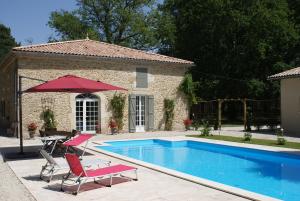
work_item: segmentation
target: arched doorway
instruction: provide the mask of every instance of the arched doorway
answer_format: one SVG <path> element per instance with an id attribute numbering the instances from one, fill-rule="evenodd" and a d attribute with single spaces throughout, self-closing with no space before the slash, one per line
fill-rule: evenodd
<path id="1" fill-rule="evenodd" d="M 76 96 L 75 100 L 76 104 L 76 129 L 81 131 L 85 133 L 95 133 L 96 131 L 96 125 L 100 125 L 99 120 L 100 109 L 99 104 L 100 100 L 98 96 L 91 94 L 81 94 L 77 96 Z"/>

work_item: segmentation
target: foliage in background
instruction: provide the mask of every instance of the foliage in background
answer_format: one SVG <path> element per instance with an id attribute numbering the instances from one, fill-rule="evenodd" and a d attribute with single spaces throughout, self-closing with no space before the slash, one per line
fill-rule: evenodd
<path id="1" fill-rule="evenodd" d="M 118 129 L 118 130 L 122 130 L 124 125 L 123 121 L 124 115 L 124 109 L 125 105 L 126 95 L 120 94 L 122 93 L 117 94 L 115 93 L 113 97 L 110 101 L 110 105 L 112 110 L 112 114 L 113 118 L 116 122 Z"/>
<path id="2" fill-rule="evenodd" d="M 164 103 L 165 117 L 165 130 L 167 131 L 171 131 L 172 129 L 174 116 L 174 112 L 175 104 L 174 100 L 168 99 L 164 99 Z"/>
<path id="3" fill-rule="evenodd" d="M 88 33 L 90 38 L 110 43 L 118 44 L 126 46 L 133 47 L 140 49 L 148 49 L 154 47 L 157 41 L 155 35 L 157 32 L 155 26 L 157 21 L 155 18 L 155 1 L 151 0 L 124 1 L 120 0 L 77 0 L 78 9 L 71 12 L 65 11 L 64 10 L 52 12 L 49 20 L 48 25 L 55 30 L 56 34 L 52 39 L 59 40 L 82 39 L 86 37 L 86 33 Z"/>
<path id="4" fill-rule="evenodd" d="M 44 122 L 43 127 L 45 130 L 50 129 L 56 128 L 56 124 L 54 112 L 50 109 L 48 109 L 44 110 L 41 114 L 41 118 Z"/>
<path id="5" fill-rule="evenodd" d="M 10 28 L 9 28 L 2 24 L 0 24 L 0 63 L 3 58 L 12 48 L 13 47 L 19 46 L 19 45 L 15 40 L 13 36 L 12 37 L 11 32 Z"/>
<path id="6" fill-rule="evenodd" d="M 197 103 L 196 94 L 196 90 L 198 86 L 198 83 L 193 81 L 193 78 L 191 74 L 186 74 L 184 78 L 179 87 L 179 90 L 185 94 L 187 98 L 189 107 L 193 106 L 191 105 Z"/>
<path id="7" fill-rule="evenodd" d="M 241 98 L 248 97 L 260 99 L 273 98 L 279 97 L 279 86 L 278 82 L 271 82 L 267 80 L 267 76 L 286 70 L 299 61 L 299 27 L 299 11 L 296 15 L 291 9 L 299 9 L 300 2 L 295 5 L 288 4 L 286 0 L 253 0 L 249 1 L 237 0 L 229 0 L 225 1 L 213 0 L 206 1 L 190 0 L 166 0 L 160 7 L 161 12 L 165 15 L 171 15 L 167 18 L 175 25 L 176 29 L 173 43 L 170 39 L 171 54 L 182 58 L 192 60 L 198 65 L 191 69 L 194 80 L 200 83 L 197 89 L 197 96 L 203 99 L 230 98 Z"/>

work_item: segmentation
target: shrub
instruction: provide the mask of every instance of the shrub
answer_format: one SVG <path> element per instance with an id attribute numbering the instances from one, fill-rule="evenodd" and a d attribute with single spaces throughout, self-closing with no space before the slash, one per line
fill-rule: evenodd
<path id="1" fill-rule="evenodd" d="M 164 103 L 165 117 L 165 130 L 169 131 L 172 130 L 173 121 L 174 117 L 174 109 L 175 105 L 174 100 L 168 99 L 164 99 Z"/>
<path id="2" fill-rule="evenodd" d="M 201 122 L 198 120 L 194 120 L 192 121 L 192 125 L 196 131 L 197 130 L 201 127 Z"/>
<path id="3" fill-rule="evenodd" d="M 203 120 L 202 123 L 203 127 L 201 131 L 201 135 L 206 136 L 207 136 L 211 135 L 210 130 L 211 132 L 211 128 L 209 122 L 210 121 L 205 120 L 207 121 Z"/>
<path id="4" fill-rule="evenodd" d="M 244 141 L 251 141 L 252 135 L 251 133 L 247 132 L 245 132 L 244 135 Z"/>
<path id="5" fill-rule="evenodd" d="M 283 129 L 279 129 L 277 132 L 277 143 L 278 145 L 282 145 L 286 144 L 287 141 L 286 140 L 284 137 L 284 130 Z"/>

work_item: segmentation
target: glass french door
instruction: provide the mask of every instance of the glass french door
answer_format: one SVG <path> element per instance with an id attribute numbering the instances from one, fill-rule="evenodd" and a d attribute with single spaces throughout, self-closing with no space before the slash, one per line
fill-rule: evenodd
<path id="1" fill-rule="evenodd" d="M 84 133 L 95 133 L 96 131 L 96 126 L 98 123 L 98 119 L 99 113 L 98 115 L 99 106 L 98 108 L 99 103 L 98 99 L 96 96 L 92 95 L 78 95 L 76 99 L 76 129 L 81 131 Z"/>
<path id="2" fill-rule="evenodd" d="M 136 132 L 144 132 L 145 130 L 145 96 L 136 96 Z"/>

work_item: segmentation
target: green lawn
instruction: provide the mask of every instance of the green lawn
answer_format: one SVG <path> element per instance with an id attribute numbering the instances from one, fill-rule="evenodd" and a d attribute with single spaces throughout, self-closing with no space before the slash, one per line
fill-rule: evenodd
<path id="1" fill-rule="evenodd" d="M 254 144 L 270 146 L 281 147 L 287 148 L 300 149 L 300 143 L 292 142 L 286 142 L 286 144 L 284 145 L 278 145 L 276 140 L 257 139 L 252 138 L 252 140 L 250 141 L 244 141 L 242 137 L 223 136 L 221 135 L 206 136 L 198 135 L 186 135 L 189 137 L 205 138 L 206 139 L 220 140 L 234 142 L 249 144 Z"/>

